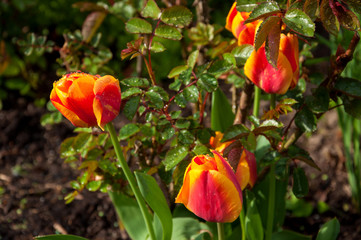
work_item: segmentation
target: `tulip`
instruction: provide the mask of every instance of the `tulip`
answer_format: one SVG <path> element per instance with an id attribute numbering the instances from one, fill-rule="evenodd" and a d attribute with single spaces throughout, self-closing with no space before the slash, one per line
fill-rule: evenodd
<path id="1" fill-rule="evenodd" d="M 228 147 L 233 141 L 221 142 L 222 139 L 224 134 L 218 131 L 216 131 L 215 134 L 215 136 L 210 138 L 210 144 L 213 149 L 220 153 L 223 153 L 224 149 Z"/>
<path id="2" fill-rule="evenodd" d="M 87 127 L 98 126 L 104 130 L 104 126 L 115 118 L 119 113 L 121 101 L 121 93 L 119 83 L 120 82 L 113 77 L 109 75 L 101 77 L 79 72 L 64 75 L 60 80 L 53 83 L 53 89 L 51 92 L 50 99 L 52 103 L 74 126 L 81 127 Z"/>
<path id="3" fill-rule="evenodd" d="M 236 177 L 241 186 L 242 190 L 246 188 L 248 186 L 253 187 L 256 181 L 257 177 L 257 171 L 255 155 L 251 152 L 247 151 L 249 150 L 244 149 L 242 153 L 241 157 L 236 170 Z"/>
<path id="4" fill-rule="evenodd" d="M 214 157 L 206 155 L 201 155 L 194 157 L 184 173 L 183 185 L 176 199 L 175 203 L 182 203 L 191 211 L 198 216 L 208 221 L 215 222 L 233 222 L 240 214 L 242 207 L 242 193 L 241 188 L 231 167 L 225 159 L 217 152 L 213 151 Z"/>
<path id="5" fill-rule="evenodd" d="M 299 59 L 298 39 L 296 35 L 288 33 L 287 35 L 281 33 L 279 51 L 277 62 L 277 68 L 273 67 L 267 60 L 264 43 L 257 51 L 255 49 L 244 65 L 244 73 L 253 83 L 263 90 L 268 93 L 285 94 L 289 88 L 293 88 L 297 84 L 299 75 Z M 260 19 L 247 24 L 243 24 L 249 17 L 250 13 L 244 12 L 238 12 L 236 9 L 236 3 L 234 3 L 228 15 L 225 28 L 232 32 L 234 36 L 238 39 L 238 45 L 249 44 L 254 45 L 254 41 L 257 30 L 262 21 Z"/>

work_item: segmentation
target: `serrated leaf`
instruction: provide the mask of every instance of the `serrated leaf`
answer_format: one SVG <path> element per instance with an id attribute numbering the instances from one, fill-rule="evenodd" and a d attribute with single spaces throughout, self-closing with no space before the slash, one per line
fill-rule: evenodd
<path id="1" fill-rule="evenodd" d="M 153 19 L 158 19 L 161 13 L 161 11 L 158 6 L 154 0 L 148 0 L 145 6 L 141 12 L 141 15 L 145 18 L 149 17 Z"/>
<path id="2" fill-rule="evenodd" d="M 279 52 L 280 39 L 281 29 L 281 25 L 277 24 L 275 24 L 271 29 L 270 33 L 268 34 L 265 46 L 265 50 L 267 61 L 275 68 L 277 68 L 277 64 Z"/>
<path id="3" fill-rule="evenodd" d="M 149 86 L 149 82 L 146 78 L 130 77 L 132 78 L 127 78 L 122 80 L 120 83 L 126 85 L 126 86 L 135 87 L 147 87 Z"/>
<path id="4" fill-rule="evenodd" d="M 355 98 L 361 98 L 361 81 L 355 79 L 349 78 L 341 78 L 341 77 L 337 79 L 335 83 L 334 88 L 342 93 Z"/>
<path id="5" fill-rule="evenodd" d="M 164 160 L 163 163 L 165 166 L 165 170 L 168 171 L 172 169 L 173 168 L 188 155 L 188 148 L 185 146 L 178 146 L 168 151 Z"/>
<path id="6" fill-rule="evenodd" d="M 187 26 L 191 23 L 192 19 L 192 12 L 188 9 L 185 7 L 180 5 L 176 5 L 166 9 L 163 11 L 160 20 L 166 24 L 181 28 Z"/>
<path id="7" fill-rule="evenodd" d="M 142 92 L 142 90 L 138 88 L 130 88 L 125 91 L 121 93 L 122 100 L 123 99 L 125 99 L 129 97 L 137 94 L 141 94 Z"/>
<path id="8" fill-rule="evenodd" d="M 333 12 L 337 18 L 340 24 L 345 28 L 351 31 L 356 31 L 360 29 L 360 23 L 356 15 L 345 6 L 342 4 L 338 2 L 332 1 L 330 1 L 330 6 Z"/>
<path id="9" fill-rule="evenodd" d="M 119 140 L 124 140 L 129 138 L 134 135 L 140 131 L 140 129 L 136 124 L 132 123 L 124 125 L 121 129 L 120 129 L 118 137 Z"/>
<path id="10" fill-rule="evenodd" d="M 275 26 L 276 25 L 280 26 L 279 25 L 280 18 L 277 16 L 271 16 L 264 20 L 260 25 L 256 33 L 255 37 L 254 46 L 256 51 L 261 47 L 266 40 L 271 31 Z"/>
<path id="11" fill-rule="evenodd" d="M 188 68 L 189 66 L 192 70 L 193 69 L 197 61 L 199 53 L 199 50 L 197 50 L 193 51 L 188 57 L 187 62 Z"/>
<path id="12" fill-rule="evenodd" d="M 163 101 L 169 101 L 169 96 L 168 94 L 162 87 L 158 86 L 153 86 L 147 90 L 149 91 L 147 92 L 155 92 L 159 94 L 160 94 L 161 98 L 162 96 Z"/>
<path id="13" fill-rule="evenodd" d="M 152 44 L 150 50 L 155 53 L 157 53 L 165 51 L 166 49 L 162 43 L 156 41 L 152 41 Z"/>
<path id="14" fill-rule="evenodd" d="M 308 152 L 298 147 L 293 145 L 288 148 L 288 154 L 291 159 L 296 159 L 304 162 L 310 166 L 320 171 L 322 171 L 321 170 L 310 156 Z"/>
<path id="15" fill-rule="evenodd" d="M 177 95 L 176 95 L 174 100 L 177 105 L 182 108 L 185 108 L 188 102 L 187 101 L 185 97 L 184 96 L 183 92 L 181 93 Z"/>
<path id="16" fill-rule="evenodd" d="M 296 126 L 302 130 L 304 132 L 312 132 L 316 130 L 317 128 L 317 124 L 316 117 L 309 108 L 305 107 L 300 111 L 298 112 L 296 116 L 295 121 Z"/>
<path id="17" fill-rule="evenodd" d="M 150 23 L 143 19 L 139 18 L 133 18 L 126 22 L 125 26 L 127 31 L 131 33 L 138 34 L 148 34 L 152 33 L 152 26 Z"/>
<path id="18" fill-rule="evenodd" d="M 277 120 L 269 119 L 271 120 L 266 120 L 261 123 L 259 127 L 255 128 L 252 132 L 256 135 L 258 135 L 263 132 L 267 131 L 272 130 L 283 127 L 283 124 L 280 122 L 275 121 Z"/>
<path id="19" fill-rule="evenodd" d="M 322 225 L 317 236 L 316 240 L 336 240 L 339 234 L 340 230 L 340 224 L 337 218 L 333 218 L 333 219 L 329 221 Z"/>
<path id="20" fill-rule="evenodd" d="M 326 30 L 332 34 L 337 35 L 339 31 L 340 25 L 339 27 L 339 22 L 333 12 L 329 4 L 329 0 L 322 0 L 320 8 L 320 17 L 323 25 Z"/>
<path id="21" fill-rule="evenodd" d="M 176 78 L 173 83 L 170 84 L 169 87 L 170 90 L 173 90 L 178 92 L 179 91 L 181 86 L 182 86 L 182 82 L 177 78 Z"/>
<path id="22" fill-rule="evenodd" d="M 188 69 L 187 69 L 184 71 L 180 73 L 178 78 L 184 85 L 188 85 L 189 84 L 191 80 L 192 70 L 189 66 Z"/>
<path id="23" fill-rule="evenodd" d="M 288 11 L 287 11 L 283 19 L 283 22 L 291 29 L 298 33 L 306 36 L 311 37 L 314 35 L 315 28 L 315 24 L 314 23 L 308 15 L 302 11 L 298 9 L 292 9 Z"/>
<path id="24" fill-rule="evenodd" d="M 265 2 L 261 3 L 254 8 L 249 16 L 249 18 L 243 23 L 246 24 L 261 18 L 267 17 L 269 16 L 277 13 L 280 12 L 280 9 L 277 3 L 278 2 L 271 1 L 269 2 Z"/>
<path id="25" fill-rule="evenodd" d="M 250 56 L 254 49 L 254 48 L 252 45 L 248 44 L 243 44 L 243 45 L 235 47 L 232 51 L 231 53 L 233 54 L 236 60 L 237 66 L 243 65 L 245 64 L 247 60 Z"/>
<path id="26" fill-rule="evenodd" d="M 193 135 L 187 130 L 181 130 L 179 133 L 178 138 L 179 142 L 184 145 L 189 145 L 193 144 L 193 143 L 195 139 Z"/>
<path id="27" fill-rule="evenodd" d="M 161 95 L 159 93 L 155 92 L 151 91 L 153 92 L 146 92 L 146 94 L 145 94 L 150 102 L 152 106 L 158 109 L 160 109 L 164 107 L 164 104 L 163 99 Z"/>
<path id="28" fill-rule="evenodd" d="M 314 21 L 319 15 L 319 1 L 321 0 L 306 0 L 303 7 L 304 12 Z"/>
<path id="29" fill-rule="evenodd" d="M 253 11 L 254 8 L 258 6 L 257 1 L 258 0 L 237 0 L 237 4 L 236 9 L 240 12 L 249 12 Z"/>
<path id="30" fill-rule="evenodd" d="M 196 155 L 202 155 L 211 154 L 211 152 L 208 147 L 202 144 L 198 144 L 193 148 L 192 152 Z"/>
<path id="31" fill-rule="evenodd" d="M 182 66 L 177 66 L 172 69 L 168 75 L 168 78 L 173 78 L 177 76 L 184 71 L 188 69 L 188 66 L 186 65 L 180 65 Z"/>
<path id="32" fill-rule="evenodd" d="M 187 101 L 195 103 L 198 102 L 199 93 L 198 88 L 194 85 L 192 85 L 184 89 L 183 93 L 185 98 Z"/>
<path id="33" fill-rule="evenodd" d="M 215 61 L 207 71 L 207 72 L 216 76 L 217 77 L 227 72 L 233 68 L 233 64 L 225 60 L 219 60 Z"/>
<path id="34" fill-rule="evenodd" d="M 246 126 L 242 124 L 237 124 L 239 125 L 234 125 L 228 128 L 225 132 L 221 142 L 224 142 L 237 139 L 243 137 L 247 136 L 250 132 L 250 131 Z"/>
<path id="35" fill-rule="evenodd" d="M 308 181 L 308 180 L 303 169 L 301 168 L 295 168 L 293 174 L 293 188 L 292 190 L 294 194 L 297 198 L 301 198 L 307 195 L 309 190 Z"/>
<path id="36" fill-rule="evenodd" d="M 128 120 L 132 120 L 137 111 L 141 97 L 140 96 L 136 96 L 131 98 L 126 102 L 126 103 L 123 109 L 123 112 L 126 117 Z"/>
<path id="37" fill-rule="evenodd" d="M 202 89 L 208 92 L 214 92 L 218 87 L 218 82 L 216 78 L 212 75 L 207 73 L 203 74 L 201 74 L 197 82 L 198 88 L 199 86 L 201 90 Z"/>
<path id="38" fill-rule="evenodd" d="M 182 35 L 179 30 L 175 27 L 167 25 L 162 25 L 157 28 L 156 27 L 155 34 L 156 36 L 168 39 L 174 40 L 178 40 L 182 39 Z"/>

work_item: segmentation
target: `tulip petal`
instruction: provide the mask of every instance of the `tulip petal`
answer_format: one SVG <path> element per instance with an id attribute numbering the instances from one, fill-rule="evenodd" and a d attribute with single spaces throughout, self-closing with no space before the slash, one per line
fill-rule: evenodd
<path id="1" fill-rule="evenodd" d="M 230 31 L 232 31 L 232 23 L 234 19 L 234 17 L 237 15 L 237 11 L 238 12 L 236 8 L 237 2 L 234 2 L 229 12 L 226 20 L 226 24 L 225 28 Z"/>
<path id="2" fill-rule="evenodd" d="M 190 180 L 198 183 L 191 185 L 189 201 L 187 208 L 194 212 L 197 216 L 201 217 L 207 221 L 216 222 L 233 222 L 239 215 L 242 208 L 242 200 L 232 181 L 217 171 L 213 170 L 209 171 L 193 171 L 189 172 L 189 176 Z M 196 178 L 198 180 L 191 180 Z"/>
<path id="3" fill-rule="evenodd" d="M 243 150 L 240 161 L 237 167 L 236 174 L 237 180 L 239 181 L 242 190 L 246 188 L 247 184 L 253 187 L 257 178 L 257 173 L 256 162 L 254 154 L 246 150 Z"/>
<path id="4" fill-rule="evenodd" d="M 228 147 L 228 146 L 234 142 L 234 141 L 221 142 L 221 141 L 223 137 L 223 133 L 217 131 L 215 132 L 216 136 L 214 138 L 213 135 L 210 139 L 210 143 L 211 147 L 217 151 L 218 152 L 223 153 L 224 149 Z"/>
<path id="5" fill-rule="evenodd" d="M 114 77 L 107 75 L 96 80 L 93 91 L 95 96 L 93 104 L 93 109 L 97 122 L 98 126 L 103 129 L 105 124 L 113 120 L 119 113 L 121 101 L 121 94 L 119 85 L 119 81 L 114 78 Z"/>
<path id="6" fill-rule="evenodd" d="M 263 46 L 257 51 L 253 51 L 251 55 L 246 62 L 244 69 L 245 75 L 255 84 L 266 92 L 271 93 L 284 94 L 288 89 L 292 81 L 293 75 L 291 64 L 289 62 L 282 52 L 279 53 L 277 64 L 277 68 L 274 68 L 267 60 L 265 52 L 265 47 Z"/>
<path id="7" fill-rule="evenodd" d="M 292 82 L 290 87 L 292 88 L 297 84 L 299 76 L 299 45 L 297 36 L 293 34 L 288 33 L 287 35 L 282 34 L 281 37 L 279 50 L 285 55 L 289 61 L 291 65 L 293 73 L 293 77 Z"/>

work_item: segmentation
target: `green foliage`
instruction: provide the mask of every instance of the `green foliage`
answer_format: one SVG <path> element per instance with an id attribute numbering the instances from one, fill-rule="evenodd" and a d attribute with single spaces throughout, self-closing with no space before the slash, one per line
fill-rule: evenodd
<path id="1" fill-rule="evenodd" d="M 316 240 L 327 240 L 325 239 L 333 240 L 337 239 L 337 237 L 340 231 L 340 225 L 339 221 L 335 218 L 334 218 L 323 225 L 322 226 L 317 236 Z"/>

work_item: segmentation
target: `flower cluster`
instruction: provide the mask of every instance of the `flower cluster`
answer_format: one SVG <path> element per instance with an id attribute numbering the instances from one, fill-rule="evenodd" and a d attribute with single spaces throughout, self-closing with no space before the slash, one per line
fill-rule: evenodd
<path id="1" fill-rule="evenodd" d="M 266 92 L 274 94 L 284 94 L 289 88 L 293 88 L 297 84 L 299 75 L 299 54 L 298 39 L 296 35 L 290 33 L 286 34 L 282 33 L 280 37 L 279 53 L 277 61 L 277 68 L 274 68 L 267 60 L 265 48 L 265 43 L 258 50 L 254 50 L 246 62 L 244 69 L 245 75 L 256 85 Z M 233 34 L 238 40 L 238 45 L 249 44 L 254 45 L 255 36 L 259 27 L 263 20 L 258 20 L 245 24 L 245 22 L 249 17 L 250 13 L 244 12 L 238 12 L 236 8 L 236 3 L 234 3 L 227 17 L 226 28 L 233 33 Z"/>

